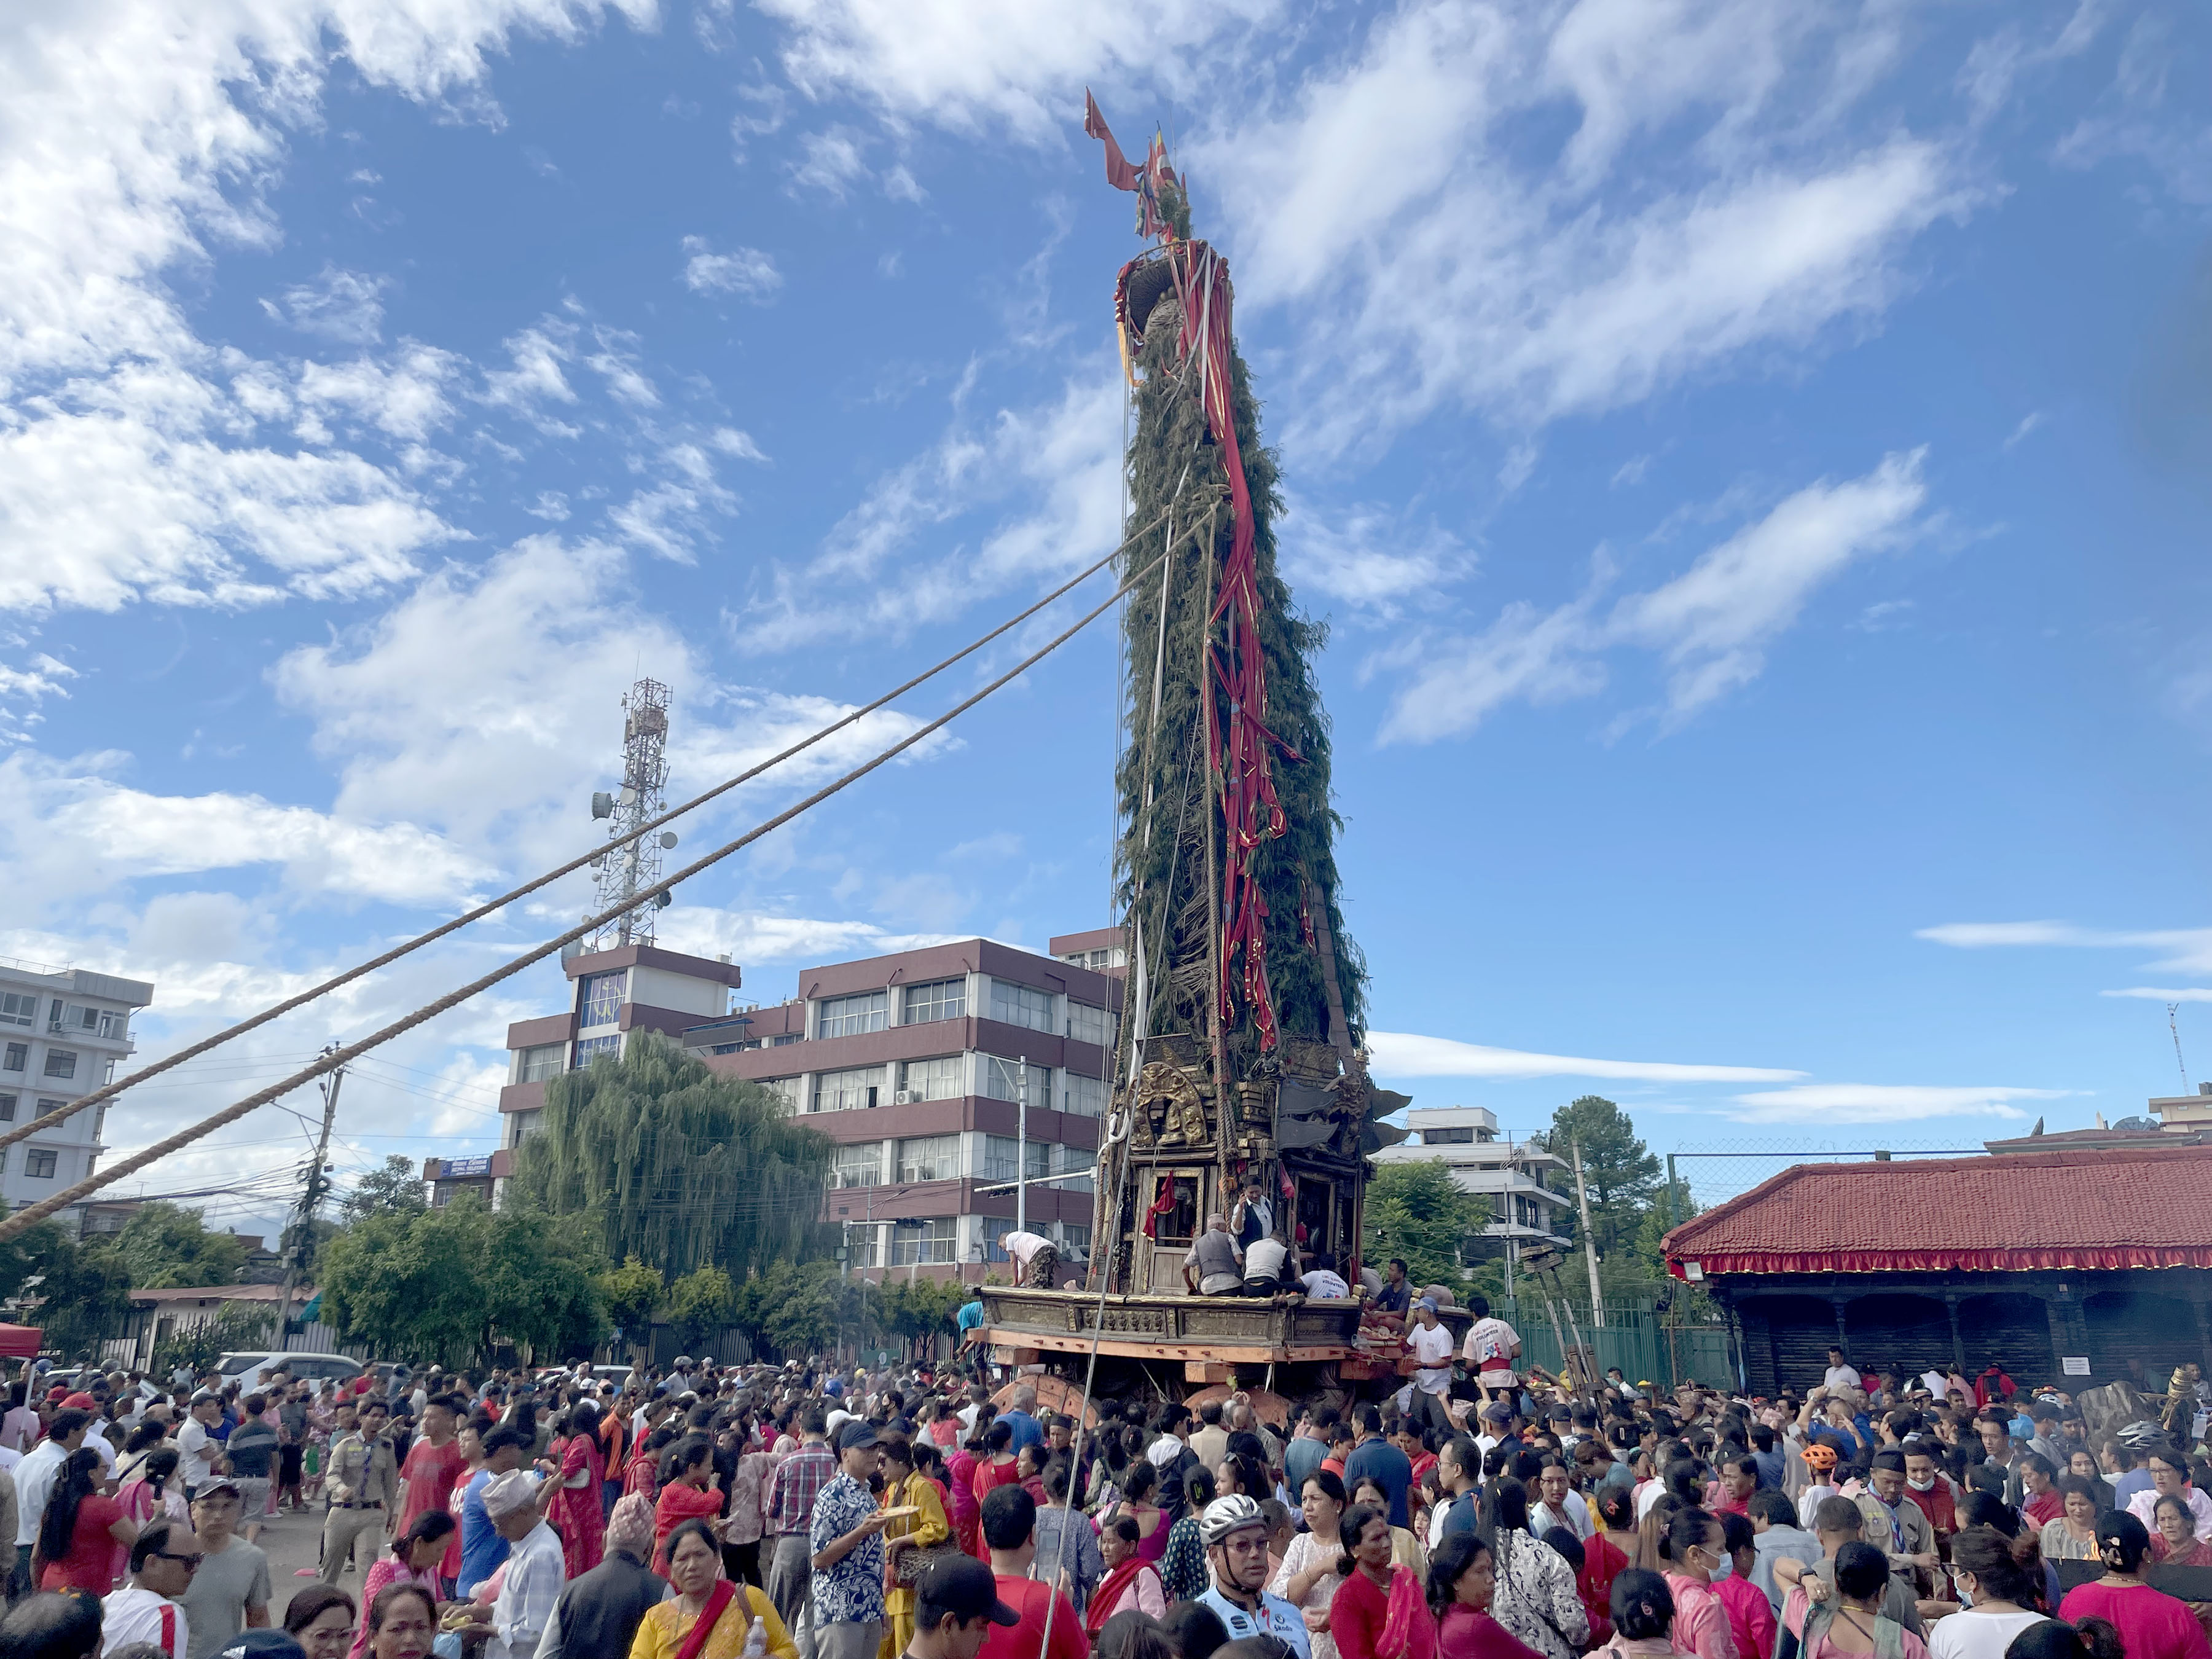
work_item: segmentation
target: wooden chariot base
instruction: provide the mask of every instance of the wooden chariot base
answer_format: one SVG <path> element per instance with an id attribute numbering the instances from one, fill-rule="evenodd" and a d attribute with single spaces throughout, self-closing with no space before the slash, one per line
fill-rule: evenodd
<path id="1" fill-rule="evenodd" d="M 1356 1301 L 1109 1293 L 1102 1304 L 1097 1291 L 1041 1290 L 986 1286 L 983 1338 L 997 1364 L 1036 1364 L 1047 1352 L 1086 1356 L 1095 1342 L 1101 1355 L 1152 1361 L 1182 1361 L 1188 1382 L 1228 1382 L 1233 1368 L 1327 1363 L 1348 1379 L 1395 1374 L 1395 1357 L 1374 1356 L 1357 1344 L 1361 1308 Z"/>

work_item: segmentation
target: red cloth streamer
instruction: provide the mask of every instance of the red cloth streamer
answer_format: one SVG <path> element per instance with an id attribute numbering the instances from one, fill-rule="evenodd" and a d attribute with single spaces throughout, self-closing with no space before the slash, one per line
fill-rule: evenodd
<path id="1" fill-rule="evenodd" d="M 1162 1177 L 1159 1196 L 1146 1213 L 1141 1230 L 1146 1237 L 1156 1237 L 1156 1221 L 1174 1209 L 1176 1203 L 1176 1185 L 1173 1177 Z"/>

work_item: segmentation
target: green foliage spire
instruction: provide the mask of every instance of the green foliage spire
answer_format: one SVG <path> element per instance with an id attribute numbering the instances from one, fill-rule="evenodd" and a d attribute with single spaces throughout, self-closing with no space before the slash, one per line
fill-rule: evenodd
<path id="1" fill-rule="evenodd" d="M 1173 295 L 1152 311 L 1140 356 L 1136 428 L 1127 459 L 1130 526 L 1152 527 L 1124 555 L 1131 569 L 1150 566 L 1173 543 L 1171 569 L 1150 574 L 1130 594 L 1124 621 L 1128 726 L 1117 782 L 1122 832 L 1117 853 L 1118 898 L 1140 921 L 1149 957 L 1165 969 L 1152 985 L 1152 1033 L 1206 1030 L 1207 915 L 1202 694 L 1217 696 L 1217 732 L 1225 728 L 1226 708 L 1202 678 L 1207 546 L 1217 577 L 1230 549 L 1232 529 L 1222 452 L 1209 438 L 1192 375 L 1182 373 Z M 1265 447 L 1245 362 L 1231 351 L 1237 432 L 1252 506 L 1267 690 L 1267 724 L 1299 758 L 1278 751 L 1271 758 L 1276 789 L 1289 824 L 1285 836 L 1261 843 L 1255 864 L 1268 909 L 1267 963 L 1283 1033 L 1331 1039 L 1322 959 L 1301 926 L 1307 882 L 1326 911 L 1346 1019 L 1356 1042 L 1366 1025 L 1365 963 L 1344 925 L 1334 842 L 1344 823 L 1333 805 L 1331 731 L 1313 670 L 1327 628 L 1300 613 L 1279 570 L 1274 520 L 1282 509 L 1276 454 Z M 1228 1046 L 1249 1066 L 1257 1040 L 1246 1017 L 1232 1030 Z M 1156 676 L 1161 698 L 1157 724 L 1152 714 Z M 1172 521 L 1154 525 L 1173 506 Z"/>

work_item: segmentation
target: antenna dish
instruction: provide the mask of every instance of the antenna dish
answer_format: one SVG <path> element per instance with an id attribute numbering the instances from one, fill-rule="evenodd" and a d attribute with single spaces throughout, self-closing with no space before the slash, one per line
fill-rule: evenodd
<path id="1" fill-rule="evenodd" d="M 665 890 L 656 896 L 653 902 L 654 908 L 665 909 L 672 904 L 672 894 Z"/>
<path id="2" fill-rule="evenodd" d="M 676 832 L 664 830 L 658 837 L 659 845 L 665 850 L 673 850 L 678 843 L 678 837 Z"/>
<path id="3" fill-rule="evenodd" d="M 611 817 L 614 807 L 614 797 L 610 792 L 596 792 L 592 795 L 591 806 L 591 817 L 595 820 Z"/>
<path id="4" fill-rule="evenodd" d="M 565 964 L 584 953 L 584 946 L 581 939 L 573 939 L 562 946 L 559 954 L 559 959 Z"/>

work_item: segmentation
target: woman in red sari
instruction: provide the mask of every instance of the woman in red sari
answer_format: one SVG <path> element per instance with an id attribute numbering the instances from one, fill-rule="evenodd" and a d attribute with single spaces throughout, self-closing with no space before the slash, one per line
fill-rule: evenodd
<path id="1" fill-rule="evenodd" d="M 692 1436 L 678 1443 L 664 1455 L 661 1471 L 661 1488 L 655 1511 L 656 1552 L 653 1571 L 667 1575 L 666 1541 L 676 1528 L 687 1520 L 704 1519 L 711 1524 L 723 1507 L 712 1458 L 713 1443 L 704 1436 Z"/>
<path id="2" fill-rule="evenodd" d="M 985 1449 L 980 1437 L 972 1437 L 952 1453 L 945 1462 L 949 1480 L 949 1513 L 955 1537 L 963 1552 L 988 1563 L 980 1532 L 980 1511 L 974 1489 L 975 1479 Z"/>
<path id="3" fill-rule="evenodd" d="M 598 1433 L 598 1409 L 592 1402 L 585 1400 L 574 1406 L 569 1420 L 569 1434 L 559 1463 L 558 1484 L 547 1516 L 562 1536 L 567 1578 L 571 1582 L 599 1563 L 603 1555 L 604 1522 L 601 1487 L 605 1470 Z"/>
<path id="4" fill-rule="evenodd" d="M 657 1429 L 641 1437 L 630 1457 L 624 1480 L 624 1495 L 641 1494 L 651 1504 L 656 1500 L 659 1486 L 658 1468 L 660 1457 L 675 1438 L 672 1430 Z"/>
<path id="5" fill-rule="evenodd" d="M 1020 1477 L 1018 1458 L 1010 1449 L 1013 1425 L 1001 1420 L 992 1423 L 985 1437 L 985 1452 L 976 1468 L 971 1485 L 978 1508 L 989 1493 L 1000 1486 L 1019 1484 Z"/>

